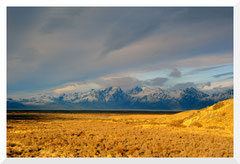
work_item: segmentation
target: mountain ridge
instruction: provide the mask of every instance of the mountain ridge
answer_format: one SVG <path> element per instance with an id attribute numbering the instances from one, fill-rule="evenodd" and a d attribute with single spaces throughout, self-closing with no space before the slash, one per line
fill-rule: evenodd
<path id="1" fill-rule="evenodd" d="M 160 88 L 146 88 L 136 87 L 126 91 L 124 91 L 119 87 L 107 87 L 99 90 L 91 89 L 90 91 L 82 93 L 78 92 L 70 93 L 64 93 L 58 96 L 49 96 L 45 95 L 38 97 L 34 97 L 27 99 L 23 99 L 15 100 L 8 97 L 7 104 L 8 109 L 15 108 L 22 108 L 49 107 L 56 108 L 60 107 L 75 108 L 107 109 L 105 108 L 117 109 L 126 108 L 141 109 L 164 109 L 168 110 L 175 109 L 187 110 L 194 109 L 200 109 L 214 104 L 220 101 L 233 98 L 233 89 L 229 89 L 219 93 L 209 94 L 192 87 L 186 87 L 185 89 L 169 90 L 164 90 Z"/>

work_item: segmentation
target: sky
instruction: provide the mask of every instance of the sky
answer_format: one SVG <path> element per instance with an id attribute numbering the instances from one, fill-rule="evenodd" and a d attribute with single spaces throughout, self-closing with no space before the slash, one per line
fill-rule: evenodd
<path id="1" fill-rule="evenodd" d="M 23 97 L 36 94 L 59 94 L 67 92 L 81 92 L 113 86 L 120 86 L 124 91 L 137 86 L 150 88 L 179 89 L 191 86 L 204 91 L 217 91 L 233 87 L 233 11 L 232 7 L 204 8 L 193 7 L 187 8 L 180 7 L 172 8 L 163 7 L 145 8 L 89 8 L 67 7 L 63 8 L 57 7 L 46 7 L 42 8 L 36 7 L 8 7 L 7 12 L 7 85 L 8 97 Z"/>

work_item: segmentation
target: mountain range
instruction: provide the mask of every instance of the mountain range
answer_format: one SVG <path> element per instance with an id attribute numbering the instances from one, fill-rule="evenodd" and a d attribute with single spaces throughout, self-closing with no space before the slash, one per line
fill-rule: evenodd
<path id="1" fill-rule="evenodd" d="M 18 108 L 60 108 L 83 109 L 150 109 L 173 110 L 181 110 L 200 109 L 214 104 L 220 101 L 228 99 L 233 98 L 233 89 L 229 89 L 218 93 L 210 94 L 204 93 L 204 92 L 192 87 L 188 87 L 184 89 L 170 90 L 164 90 L 160 88 L 146 88 L 136 87 L 130 90 L 124 91 L 119 87 L 110 87 L 102 89 L 96 90 L 93 89 L 87 92 L 82 93 L 80 92 L 68 93 L 64 93 L 60 95 L 56 96 L 50 96 L 46 95 L 27 98 L 14 99 L 10 98 L 7 99 L 7 109 Z"/>

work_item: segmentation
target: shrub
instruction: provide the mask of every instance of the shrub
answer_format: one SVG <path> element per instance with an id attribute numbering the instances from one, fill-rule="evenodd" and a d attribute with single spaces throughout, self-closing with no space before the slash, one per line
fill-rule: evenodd
<path id="1" fill-rule="evenodd" d="M 213 106 L 213 110 L 216 110 L 224 106 L 224 102 L 219 102 Z"/>

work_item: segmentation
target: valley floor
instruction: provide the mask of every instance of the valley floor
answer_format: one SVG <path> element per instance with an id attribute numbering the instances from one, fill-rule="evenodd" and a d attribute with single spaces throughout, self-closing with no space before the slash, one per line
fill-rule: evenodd
<path id="1" fill-rule="evenodd" d="M 7 130 L 7 157 L 233 157 L 233 139 L 232 120 L 225 120 L 232 117 L 232 112 L 226 113 L 226 109 L 231 111 L 233 100 L 228 100 L 217 106 L 206 108 L 200 111 L 192 111 L 184 112 L 172 115 L 156 114 L 95 114 L 85 113 L 81 114 L 41 113 L 8 113 Z"/>

